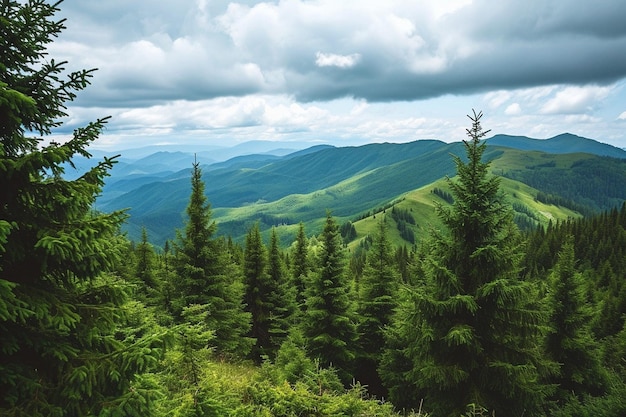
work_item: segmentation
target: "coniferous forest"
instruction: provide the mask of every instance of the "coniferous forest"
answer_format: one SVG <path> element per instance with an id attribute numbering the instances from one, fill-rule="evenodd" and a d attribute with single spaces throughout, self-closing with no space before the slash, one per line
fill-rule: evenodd
<path id="1" fill-rule="evenodd" d="M 436 207 L 443 226 L 410 248 L 394 248 L 388 236 L 392 217 L 398 225 L 412 222 L 413 216 L 396 208 L 380 215 L 356 275 L 339 226 L 329 210 L 320 235 L 309 235 L 302 222 L 294 242 L 281 242 L 274 230 L 265 243 L 257 224 L 249 229 L 243 244 L 218 234 L 198 162 L 193 164 L 185 226 L 158 251 L 145 230 L 140 241 L 132 242 L 119 230 L 128 215 L 123 211 L 102 214 L 92 207 L 116 158 L 103 159 L 77 179 L 65 179 L 63 169 L 75 156 L 90 157 L 88 149 L 106 127 L 106 116 L 76 130 L 64 144 L 44 140 L 60 125 L 68 104 L 89 84 L 94 70 L 68 71 L 69 63 L 56 61 L 45 52 L 65 26 L 55 16 L 60 5 L 34 0 L 25 3 L 7 0 L 0 3 L 0 281 L 0 415 L 5 416 L 488 416 L 626 416 L 626 206 L 521 231 L 514 221 L 514 212 L 484 156 L 487 145 L 479 111 L 470 113 L 464 157 L 453 157 L 457 175 L 447 179 L 446 203 Z"/>

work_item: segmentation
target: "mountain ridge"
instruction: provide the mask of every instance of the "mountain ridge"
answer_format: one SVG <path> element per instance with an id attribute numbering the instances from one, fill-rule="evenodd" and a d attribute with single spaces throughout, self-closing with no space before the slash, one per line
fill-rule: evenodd
<path id="1" fill-rule="evenodd" d="M 219 163 L 202 164 L 206 193 L 216 216 L 221 234 L 230 234 L 236 230 L 235 239 L 255 221 L 263 219 L 263 229 L 279 224 L 296 223 L 300 221 L 311 222 L 324 216 L 327 208 L 342 220 L 350 219 L 377 206 L 385 204 L 410 191 L 455 173 L 452 155 L 464 156 L 463 142 L 448 143 L 436 140 L 418 140 L 405 143 L 377 143 L 358 146 L 338 147 L 321 145 L 293 152 L 283 156 L 257 154 L 235 157 Z M 189 181 L 190 162 L 189 167 L 178 171 L 154 173 L 150 175 L 114 175 L 106 184 L 96 208 L 105 211 L 128 208 L 131 216 L 126 227 L 130 237 L 136 239 L 143 225 L 158 244 L 173 237 L 174 229 L 182 227 L 190 190 Z M 536 139 L 499 135 L 486 140 L 488 146 L 486 156 L 490 160 L 506 160 L 505 155 L 517 155 L 516 158 L 529 158 L 529 162 L 516 163 L 516 175 L 521 179 L 520 169 L 545 175 L 545 171 L 536 171 L 546 163 L 542 155 L 562 155 L 569 150 L 581 153 L 572 160 L 606 157 L 606 146 L 590 139 L 564 134 L 538 144 Z M 561 156 L 558 165 L 571 164 L 568 158 Z M 272 204 L 280 201 L 292 201 L 292 204 Z M 503 173 L 507 165 L 496 164 Z M 536 147 L 557 151 L 549 153 Z M 620 170 L 619 162 L 614 162 L 615 169 Z M 153 159 L 159 163 L 158 155 Z"/>
<path id="2" fill-rule="evenodd" d="M 523 136 L 518 136 L 499 134 L 487 139 L 487 143 L 493 145 L 510 147 L 522 150 L 532 150 L 558 154 L 563 153 L 571 153 L 580 152 L 589 153 L 601 156 L 608 156 L 622 159 L 626 159 L 626 150 L 601 142 L 569 133 L 563 133 L 547 139 L 536 139 Z"/>

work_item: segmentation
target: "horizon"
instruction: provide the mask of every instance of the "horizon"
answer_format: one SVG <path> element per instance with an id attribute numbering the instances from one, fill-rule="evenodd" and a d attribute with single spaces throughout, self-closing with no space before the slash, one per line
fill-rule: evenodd
<path id="1" fill-rule="evenodd" d="M 434 138 L 421 138 L 409 141 L 401 142 L 387 141 L 373 142 L 369 142 L 357 144 L 342 144 L 338 145 L 330 143 L 322 142 L 285 141 L 267 140 L 252 140 L 238 143 L 222 145 L 215 144 L 183 143 L 159 144 L 146 144 L 142 146 L 125 148 L 103 148 L 90 146 L 88 151 L 93 151 L 105 153 L 135 152 L 136 153 L 149 150 L 145 155 L 158 152 L 181 152 L 185 153 L 197 151 L 198 152 L 208 152 L 212 150 L 225 150 L 237 148 L 242 148 L 242 153 L 237 155 L 244 155 L 255 154 L 254 149 L 249 153 L 245 150 L 246 146 L 264 144 L 270 144 L 275 146 L 268 146 L 258 153 L 269 153 L 280 150 L 297 151 L 319 146 L 348 147 L 356 147 L 374 144 L 405 144 L 418 141 L 438 141 L 449 144 L 462 141 L 445 141 Z M 557 138 L 564 135 L 575 136 L 626 151 L 626 147 L 620 147 L 604 142 L 567 132 L 564 132 L 548 138 L 536 138 L 520 135 L 497 133 L 484 138 L 487 141 L 495 137 L 501 136 L 510 137 L 520 137 L 540 141 L 546 141 Z M 120 157 L 124 158 L 123 153 Z"/>

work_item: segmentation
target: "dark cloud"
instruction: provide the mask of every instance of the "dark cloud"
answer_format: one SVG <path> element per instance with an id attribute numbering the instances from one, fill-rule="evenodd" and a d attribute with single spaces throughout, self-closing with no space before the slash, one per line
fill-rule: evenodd
<path id="1" fill-rule="evenodd" d="M 493 90 L 557 84 L 605 84 L 626 77 L 626 26 L 621 22 L 626 14 L 626 2 L 613 0 L 592 3 L 574 0 L 511 2 L 479 0 L 465 4 L 461 2 L 313 2 L 296 1 L 272 3 L 187 0 L 168 2 L 157 0 L 88 0 L 62 3 L 63 15 L 68 17 L 69 33 L 57 49 L 72 62 L 100 69 L 93 88 L 81 98 L 83 105 L 133 106 L 179 99 L 194 100 L 259 93 L 291 95 L 305 101 L 352 97 L 375 101 L 416 100 L 451 94 L 466 94 Z"/>

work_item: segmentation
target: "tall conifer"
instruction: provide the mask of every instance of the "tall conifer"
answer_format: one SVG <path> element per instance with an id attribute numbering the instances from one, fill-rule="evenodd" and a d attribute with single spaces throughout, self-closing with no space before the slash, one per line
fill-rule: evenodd
<path id="1" fill-rule="evenodd" d="M 6 0 L 0 4 L 0 416 L 64 416 L 107 415 L 123 405 L 126 415 L 150 415 L 154 390 L 139 386 L 140 374 L 158 360 L 158 353 L 149 340 L 125 340 L 118 331 L 126 325 L 128 286 L 110 272 L 116 265 L 123 243 L 119 237 L 119 228 L 125 217 L 123 212 L 104 214 L 94 212 L 92 206 L 115 160 L 107 158 L 73 180 L 64 179 L 65 169 L 73 169 L 74 156 L 90 157 L 87 147 L 98 138 L 107 120 L 102 119 L 75 130 L 65 143 L 43 140 L 62 125 L 66 107 L 90 81 L 92 70 L 66 71 L 67 62 L 59 62 L 48 55 L 47 46 L 65 29 L 64 22 L 55 18 L 60 2 Z M 150 340 L 160 339 L 155 333 Z"/>
<path id="2" fill-rule="evenodd" d="M 559 374 L 552 380 L 559 385 L 557 398 L 560 402 L 564 401 L 573 394 L 581 398 L 586 394 L 598 395 L 604 393 L 606 377 L 601 367 L 599 348 L 590 329 L 592 314 L 591 307 L 588 303 L 581 274 L 575 268 L 574 245 L 570 235 L 564 244 L 559 254 L 559 258 L 550 276 L 550 290 L 548 300 L 548 304 L 552 310 L 550 316 L 551 331 L 547 338 L 547 351 L 551 358 L 560 364 Z"/>
<path id="3" fill-rule="evenodd" d="M 295 289 L 289 285 L 289 281 L 284 259 L 280 249 L 279 239 L 275 228 L 273 228 L 270 237 L 270 243 L 268 251 L 268 270 L 270 289 L 268 296 L 269 301 L 273 308 L 271 312 L 270 334 L 271 344 L 274 352 L 282 343 L 286 338 L 294 317 L 297 307 L 295 303 Z"/>
<path id="4" fill-rule="evenodd" d="M 244 287 L 240 269 L 231 260 L 224 241 L 213 236 L 218 226 L 211 219 L 211 209 L 204 191 L 205 185 L 202 179 L 199 163 L 194 162 L 192 171 L 190 200 L 186 210 L 188 218 L 185 228 L 184 234 L 179 232 L 175 244 L 175 257 L 174 262 L 177 278 L 174 284 L 176 294 L 172 302 L 172 311 L 181 321 L 183 309 L 195 305 L 207 306 L 206 313 L 206 324 L 208 329 L 215 332 L 215 337 L 212 342 L 219 353 L 246 355 L 252 342 L 246 335 L 250 328 L 250 314 L 245 312 L 243 303 Z"/>
<path id="5" fill-rule="evenodd" d="M 293 287 L 295 291 L 295 297 L 296 303 L 300 310 L 303 311 L 305 307 L 305 289 L 306 283 L 310 269 L 308 257 L 308 244 L 305 233 L 304 224 L 300 222 L 296 238 L 295 247 L 292 258 L 292 272 L 291 279 Z"/>
<path id="6" fill-rule="evenodd" d="M 391 344 L 398 347 L 398 337 L 404 338 L 402 355 L 411 365 L 402 378 L 385 373 L 393 392 L 400 393 L 404 389 L 397 384 L 414 385 L 413 404 L 424 398 L 424 405 L 436 416 L 457 416 L 463 413 L 468 404 L 479 404 L 500 415 L 512 417 L 540 415 L 541 406 L 551 390 L 541 382 L 545 373 L 552 368 L 542 355 L 540 349 L 546 315 L 533 303 L 537 297 L 531 285 L 519 279 L 519 264 L 521 256 L 520 236 L 512 221 L 512 211 L 499 191 L 500 179 L 488 173 L 489 163 L 481 161 L 487 144 L 481 140 L 485 135 L 480 122 L 482 112 L 470 116 L 472 127 L 466 131 L 470 139 L 464 142 L 468 160 L 455 157 L 457 177 L 448 181 L 455 203 L 450 209 L 439 205 L 438 214 L 449 233 L 435 232 L 417 271 L 425 275 L 414 280 L 425 283 L 414 289 L 398 314 Z M 395 359 L 386 363 L 402 368 L 396 353 L 386 355 Z"/>
<path id="7" fill-rule="evenodd" d="M 272 305 L 270 304 L 269 297 L 270 287 L 269 276 L 267 272 L 267 256 L 266 249 L 262 241 L 258 223 L 255 223 L 250 229 L 246 236 L 244 252 L 244 266 L 245 296 L 246 310 L 250 312 L 252 321 L 250 335 L 255 340 L 255 344 L 252 350 L 252 356 L 255 361 L 260 362 L 263 355 L 268 354 L 270 347 L 270 325 Z"/>
<path id="8" fill-rule="evenodd" d="M 141 240 L 135 249 L 135 254 L 137 261 L 135 270 L 135 274 L 143 288 L 142 287 L 139 292 L 146 293 L 150 292 L 158 287 L 155 271 L 155 255 L 153 247 L 148 241 L 148 237 L 146 227 L 142 228 Z"/>
<path id="9" fill-rule="evenodd" d="M 358 365 L 357 376 L 361 382 L 369 387 L 370 391 L 379 394 L 383 394 L 377 370 L 384 343 L 384 330 L 390 323 L 392 315 L 397 304 L 397 293 L 400 280 L 400 275 L 395 265 L 394 255 L 387 234 L 386 217 L 381 215 L 373 240 L 371 248 L 368 252 L 366 264 L 360 282 L 360 301 L 358 309 L 358 328 L 360 340 L 359 346 L 361 350 Z"/>
<path id="10" fill-rule="evenodd" d="M 349 296 L 349 288 L 344 269 L 344 255 L 342 249 L 342 243 L 338 226 L 328 211 L 325 225 L 321 237 L 322 245 L 319 256 L 319 269 L 313 273 L 306 289 L 306 307 L 302 326 L 307 345 L 313 357 L 320 360 L 322 367 L 333 366 L 339 370 L 345 382 L 348 382 L 355 355 L 355 345 L 357 337 L 353 306 Z"/>

